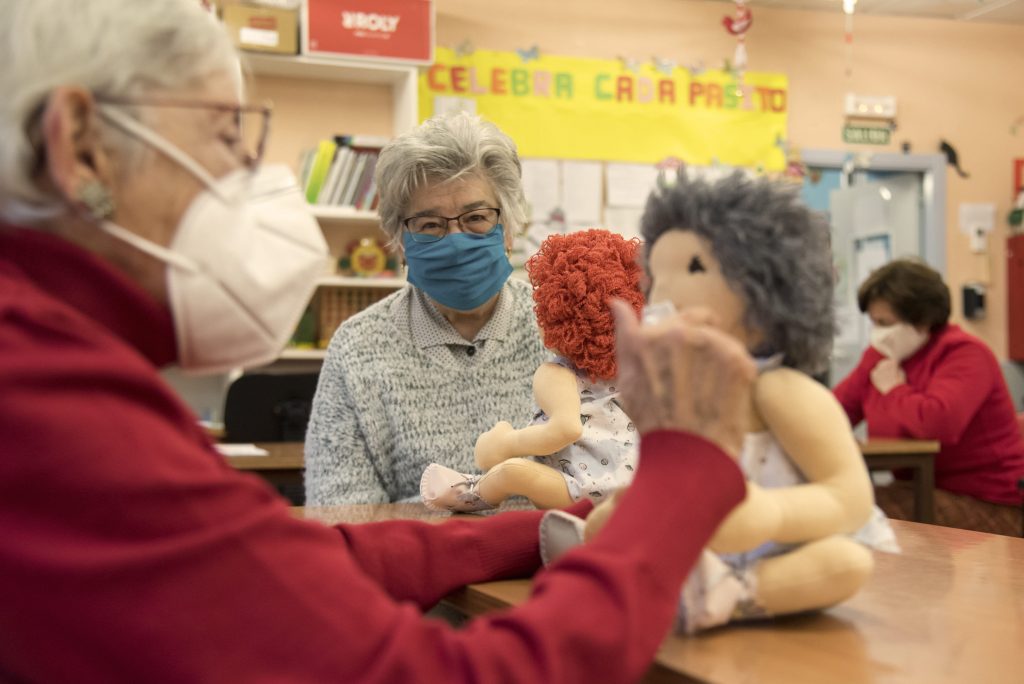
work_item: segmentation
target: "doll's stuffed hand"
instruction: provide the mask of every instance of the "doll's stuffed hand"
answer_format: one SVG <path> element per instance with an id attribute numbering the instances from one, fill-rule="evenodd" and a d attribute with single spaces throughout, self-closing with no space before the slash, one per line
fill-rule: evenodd
<path id="1" fill-rule="evenodd" d="M 881 394 L 886 394 L 893 389 L 898 386 L 906 383 L 906 377 L 904 372 L 897 361 L 887 358 L 882 358 L 875 366 L 870 373 L 870 379 L 872 383 Z"/>
<path id="2" fill-rule="evenodd" d="M 736 459 L 741 449 L 745 431 L 744 419 L 750 411 L 752 386 L 756 376 L 755 364 L 740 342 L 733 337 L 712 327 L 713 315 L 708 311 L 687 311 L 657 323 L 641 326 L 631 308 L 619 301 L 612 301 L 616 324 L 618 375 L 617 385 L 620 391 L 620 401 L 641 434 L 658 429 L 673 429 L 691 433 L 712 441 Z"/>
<path id="3" fill-rule="evenodd" d="M 474 450 L 474 457 L 477 465 L 483 469 L 488 470 L 495 465 L 513 456 L 509 443 L 509 437 L 516 429 L 509 423 L 505 421 L 500 421 L 489 430 L 478 437 Z"/>

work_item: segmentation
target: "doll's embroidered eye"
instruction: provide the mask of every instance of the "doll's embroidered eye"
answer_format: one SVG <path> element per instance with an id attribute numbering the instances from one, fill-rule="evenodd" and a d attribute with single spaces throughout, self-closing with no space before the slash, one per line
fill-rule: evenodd
<path id="1" fill-rule="evenodd" d="M 699 256 L 693 256 L 689 264 L 688 268 L 688 272 L 691 273 L 706 272 L 706 269 Z"/>

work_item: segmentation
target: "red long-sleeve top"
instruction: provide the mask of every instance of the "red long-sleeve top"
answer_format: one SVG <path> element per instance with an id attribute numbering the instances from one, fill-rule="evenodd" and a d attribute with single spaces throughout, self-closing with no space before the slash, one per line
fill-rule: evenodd
<path id="1" fill-rule="evenodd" d="M 539 573 L 529 603 L 473 622 L 461 631 L 422 617 L 421 611 L 464 583 L 528 575 L 539 570 L 537 531 L 540 512 L 505 513 L 480 521 L 455 520 L 441 525 L 402 520 L 332 528 L 292 518 L 285 503 L 258 478 L 233 470 L 217 453 L 155 370 L 175 357 L 169 312 L 104 262 L 54 236 L 0 229 L 0 680 L 63 682 L 234 682 L 633 681 L 643 673 L 671 624 L 681 583 L 697 555 L 723 517 L 745 494 L 737 465 L 715 446 L 692 435 L 662 431 L 643 436 L 637 480 L 600 536 Z"/>
<path id="2" fill-rule="evenodd" d="M 1019 505 L 1022 499 L 1016 483 L 1024 474 L 1024 445 L 1015 418 L 1014 407 L 996 358 L 984 343 L 951 323 L 934 333 L 921 349 L 901 364 L 907 381 L 883 395 L 871 383 L 870 372 L 882 357 L 873 347 L 865 351 L 859 364 L 834 390 L 853 426 L 866 419 L 869 437 L 878 437 L 939 440 L 942 446 L 935 460 L 936 487 L 996 503 Z"/>

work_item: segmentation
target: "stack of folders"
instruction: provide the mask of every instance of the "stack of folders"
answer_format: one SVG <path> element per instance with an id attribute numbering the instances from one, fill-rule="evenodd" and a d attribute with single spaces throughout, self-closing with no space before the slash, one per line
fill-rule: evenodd
<path id="1" fill-rule="evenodd" d="M 304 151 L 300 159 L 300 178 L 307 200 L 310 204 L 347 207 L 362 210 L 373 211 L 377 206 L 377 190 L 374 173 L 380 149 L 387 143 L 389 139 L 380 136 L 338 135 L 331 139 L 320 141 L 316 148 Z"/>

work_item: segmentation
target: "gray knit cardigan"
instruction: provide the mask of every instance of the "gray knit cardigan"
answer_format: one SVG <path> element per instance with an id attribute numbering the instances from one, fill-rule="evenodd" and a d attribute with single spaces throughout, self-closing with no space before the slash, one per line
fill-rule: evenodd
<path id="1" fill-rule="evenodd" d="M 534 314 L 530 285 L 511 278 L 504 293 L 512 296 L 511 321 L 506 340 L 487 340 L 473 367 L 461 368 L 428 356 L 413 343 L 409 325 L 410 285 L 345 321 L 334 334 L 320 376 L 305 443 L 305 478 L 307 506 L 389 502 L 418 498 L 421 473 L 430 462 L 438 462 L 462 472 L 478 472 L 472 457 L 476 438 L 502 419 L 524 428 L 533 415 L 532 375 L 548 355 L 542 345 Z"/>

